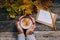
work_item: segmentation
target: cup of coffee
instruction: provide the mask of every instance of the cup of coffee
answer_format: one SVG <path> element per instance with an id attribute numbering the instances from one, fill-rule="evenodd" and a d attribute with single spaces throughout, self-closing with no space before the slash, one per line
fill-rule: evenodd
<path id="1" fill-rule="evenodd" d="M 23 30 L 26 37 L 26 30 L 30 28 L 30 26 L 31 28 L 33 23 L 32 20 L 29 16 L 25 16 L 18 21 L 20 21 L 19 25 L 20 23 L 20 28 L 21 26 Z"/>
<path id="2" fill-rule="evenodd" d="M 30 18 L 26 17 L 24 19 L 23 17 L 20 21 L 20 26 L 24 29 L 29 29 L 32 25 L 32 20 Z"/>

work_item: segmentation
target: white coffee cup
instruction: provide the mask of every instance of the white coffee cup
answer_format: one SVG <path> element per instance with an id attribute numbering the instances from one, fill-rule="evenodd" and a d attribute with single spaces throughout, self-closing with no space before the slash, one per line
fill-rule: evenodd
<path id="1" fill-rule="evenodd" d="M 23 29 L 29 29 L 32 26 L 32 20 L 30 18 L 23 18 L 20 20 L 20 25 Z M 28 26 L 26 26 L 26 24 L 28 24 Z M 26 21 L 27 23 L 25 23 Z M 24 20 L 24 19 L 26 19 Z M 28 21 L 28 22 L 27 21 Z M 24 25 L 25 24 L 25 25 Z"/>

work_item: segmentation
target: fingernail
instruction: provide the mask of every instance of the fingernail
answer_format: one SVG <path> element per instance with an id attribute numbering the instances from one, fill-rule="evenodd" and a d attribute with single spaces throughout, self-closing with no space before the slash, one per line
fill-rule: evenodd
<path id="1" fill-rule="evenodd" d="M 19 19 L 18 20 L 19 22 Z"/>
<path id="2" fill-rule="evenodd" d="M 34 23 L 33 22 L 33 24 L 34 24 Z"/>
<path id="3" fill-rule="evenodd" d="M 35 24 L 34 21 L 33 24 Z"/>
<path id="4" fill-rule="evenodd" d="M 18 22 L 20 19 L 19 17 Z"/>

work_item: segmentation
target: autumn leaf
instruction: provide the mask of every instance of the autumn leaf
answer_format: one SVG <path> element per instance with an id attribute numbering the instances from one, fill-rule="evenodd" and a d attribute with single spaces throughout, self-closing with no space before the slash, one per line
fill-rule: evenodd
<path id="1" fill-rule="evenodd" d="M 47 8 L 52 5 L 52 1 L 51 0 L 34 0 L 32 1 L 32 0 L 5 0 L 4 2 L 2 1 L 4 3 L 4 5 L 2 5 L 0 4 L 0 8 L 2 8 L 2 7 L 6 7 L 6 9 L 8 11 L 8 13 L 11 18 L 15 18 L 17 14 L 19 15 L 21 13 L 22 14 L 22 13 L 28 15 L 32 14 L 32 11 L 34 11 L 34 9 L 33 9 L 33 5 L 36 6 L 37 9 L 36 9 L 36 12 L 38 9 L 37 7 L 41 7 L 41 5 L 42 5 L 43 8 Z M 40 5 L 40 4 L 42 4 Z"/>
<path id="2" fill-rule="evenodd" d="M 13 3 L 14 1 L 15 0 L 10 0 L 10 3 Z"/>
<path id="3" fill-rule="evenodd" d="M 21 5 L 19 8 L 23 10 L 26 8 L 26 5 Z"/>
<path id="4" fill-rule="evenodd" d="M 32 14 L 32 10 L 28 9 L 26 11 L 25 9 L 25 14 L 28 15 Z"/>
<path id="5" fill-rule="evenodd" d="M 9 13 L 10 18 L 15 18 L 17 16 L 15 14 L 11 13 Z"/>

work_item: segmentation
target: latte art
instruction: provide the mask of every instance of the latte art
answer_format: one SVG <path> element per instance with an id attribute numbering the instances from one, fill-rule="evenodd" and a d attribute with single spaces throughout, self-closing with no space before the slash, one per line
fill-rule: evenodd
<path id="1" fill-rule="evenodd" d="M 29 18 L 23 18 L 22 20 L 21 18 L 21 23 L 20 23 L 22 27 L 22 28 L 26 29 L 30 28 L 32 24 L 32 20 Z"/>

